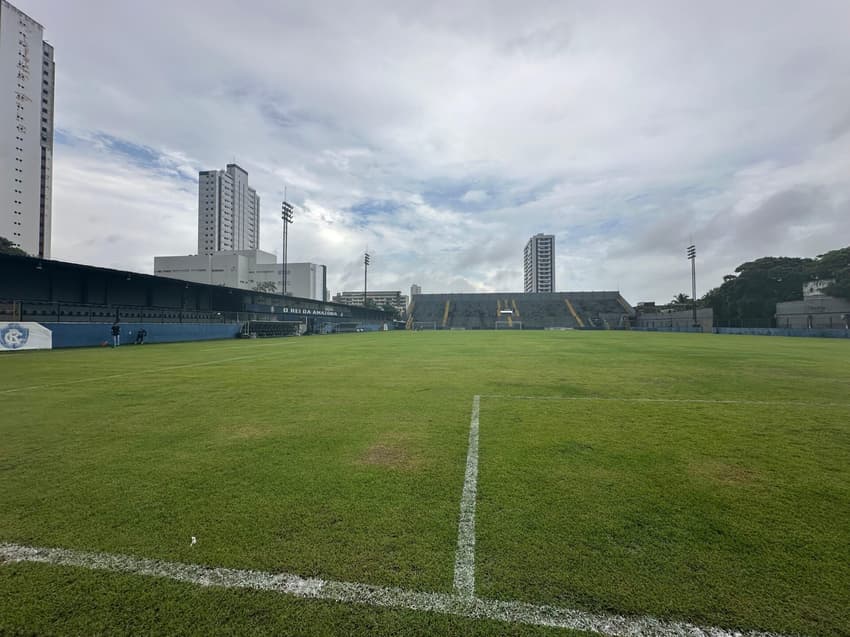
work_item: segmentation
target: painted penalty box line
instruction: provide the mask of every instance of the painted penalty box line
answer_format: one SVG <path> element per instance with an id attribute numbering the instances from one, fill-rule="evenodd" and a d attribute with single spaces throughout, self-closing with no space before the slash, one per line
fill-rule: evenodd
<path id="1" fill-rule="evenodd" d="M 483 619 L 592 632 L 613 637 L 636 637 L 644 635 L 655 637 L 786 637 L 772 632 L 731 630 L 715 627 L 702 627 L 685 622 L 668 621 L 649 616 L 626 616 L 510 601 L 493 600 L 458 594 L 412 591 L 399 588 L 300 577 L 294 574 L 211 567 L 121 555 L 0 543 L 0 568 L 6 563 L 36 563 L 163 578 L 193 585 L 231 589 L 250 589 L 277 593 L 303 599 L 315 599 L 423 612 L 432 612 L 474 619 Z"/>
<path id="2" fill-rule="evenodd" d="M 453 583 L 454 589 L 457 594 L 470 598 L 474 597 L 475 569 L 475 514 L 477 489 L 480 395 L 474 395 L 470 424 L 468 449 L 464 483 L 461 497 L 458 536 Z"/>
<path id="3" fill-rule="evenodd" d="M 827 402 L 789 401 L 766 401 L 739 399 L 712 399 L 684 398 L 680 399 L 670 398 L 624 397 L 582 396 L 539 396 L 496 394 L 482 395 L 481 398 L 507 400 L 540 401 L 572 401 L 603 402 L 650 403 L 697 404 L 720 404 L 766 406 L 832 407 L 846 408 L 850 407 L 850 403 Z"/>

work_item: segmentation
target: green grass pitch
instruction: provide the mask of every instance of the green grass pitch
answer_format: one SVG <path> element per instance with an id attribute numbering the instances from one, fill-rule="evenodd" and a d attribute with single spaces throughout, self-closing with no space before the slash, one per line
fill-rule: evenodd
<path id="1" fill-rule="evenodd" d="M 190 564 L 274 572 L 418 591 L 451 593 L 473 396 L 480 395 L 480 434 L 476 509 L 475 592 L 479 597 L 692 622 L 698 625 L 814 636 L 850 634 L 850 340 L 611 332 L 493 332 L 384 333 L 0 354 L 0 543 L 122 554 Z M 569 631 L 394 608 L 294 598 L 276 593 L 200 586 L 153 577 L 54 565 L 0 561 L 0 634 L 366 634 L 563 635 Z"/>

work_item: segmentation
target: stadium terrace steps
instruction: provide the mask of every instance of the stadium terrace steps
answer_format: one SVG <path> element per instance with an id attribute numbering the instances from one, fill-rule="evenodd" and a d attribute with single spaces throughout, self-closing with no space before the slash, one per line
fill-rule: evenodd
<path id="1" fill-rule="evenodd" d="M 579 316 L 574 307 L 568 298 L 564 298 L 565 303 L 569 312 L 580 328 L 585 326 L 582 320 Z"/>
<path id="2" fill-rule="evenodd" d="M 404 328 L 408 330 L 412 329 L 414 321 L 414 317 L 415 301 L 411 300 L 408 309 L 408 317 Z"/>

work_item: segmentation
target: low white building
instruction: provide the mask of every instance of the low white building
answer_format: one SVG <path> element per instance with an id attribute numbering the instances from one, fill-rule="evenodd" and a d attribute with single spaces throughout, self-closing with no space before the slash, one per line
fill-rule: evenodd
<path id="1" fill-rule="evenodd" d="M 208 255 L 158 256 L 154 258 L 154 275 L 199 283 L 204 283 L 251 290 L 260 288 L 267 292 L 280 294 L 283 290 L 283 265 L 277 262 L 274 254 L 258 250 L 242 250 L 217 252 Z M 287 263 L 286 295 L 323 301 L 327 301 L 327 270 L 325 265 L 310 263 Z"/>
<path id="2" fill-rule="evenodd" d="M 850 302 L 846 299 L 827 296 L 824 290 L 835 281 L 831 279 L 810 281 L 803 285 L 803 300 L 776 303 L 776 327 L 781 328 L 814 329 L 837 329 L 850 330 Z"/>
<path id="3" fill-rule="evenodd" d="M 808 282 L 803 285 L 803 295 L 804 299 L 807 298 L 821 296 L 826 296 L 825 289 L 836 281 L 833 279 L 826 279 L 822 280 L 813 280 Z"/>

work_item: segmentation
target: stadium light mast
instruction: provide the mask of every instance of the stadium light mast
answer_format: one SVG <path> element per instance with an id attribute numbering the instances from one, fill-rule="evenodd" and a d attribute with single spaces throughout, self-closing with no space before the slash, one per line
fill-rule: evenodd
<path id="1" fill-rule="evenodd" d="M 697 318 L 696 294 L 695 271 L 695 258 L 696 254 L 695 245 L 693 245 L 688 246 L 687 251 L 688 258 L 691 262 L 692 280 L 692 301 L 693 323 L 693 327 L 700 327 Z"/>
<path id="2" fill-rule="evenodd" d="M 283 236 L 283 252 L 282 259 L 283 263 L 282 272 L 282 295 L 285 296 L 287 289 L 287 254 L 288 232 L 288 225 L 293 222 L 293 214 L 294 210 L 292 205 L 286 201 L 286 192 L 285 190 L 282 206 Z"/>
<path id="3" fill-rule="evenodd" d="M 364 252 L 364 257 L 364 309 L 367 305 L 367 279 L 368 267 L 370 263 L 370 256 L 368 252 Z"/>

